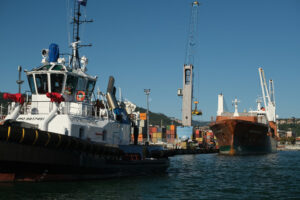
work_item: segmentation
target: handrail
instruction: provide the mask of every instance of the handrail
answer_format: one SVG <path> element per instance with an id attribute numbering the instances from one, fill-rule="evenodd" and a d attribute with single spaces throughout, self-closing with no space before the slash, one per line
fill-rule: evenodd
<path id="1" fill-rule="evenodd" d="M 99 113 L 100 115 L 101 110 L 105 110 L 105 115 L 107 116 L 101 117 L 102 116 L 97 117 L 96 106 L 92 105 L 91 103 L 83 102 L 62 102 L 59 106 L 57 114 L 59 115 L 63 114 L 75 116 L 85 116 L 98 118 L 105 119 L 103 118 L 109 119 L 109 110 L 108 110 L 106 105 L 104 103 L 105 107 L 106 108 L 102 109 L 100 107 Z M 35 108 L 43 107 L 43 109 L 38 110 L 36 114 L 45 114 L 45 115 L 50 113 L 52 109 L 52 105 L 51 101 L 31 101 L 29 102 L 25 102 L 21 109 L 20 110 L 20 114 L 28 114 L 30 113 L 34 114 L 32 110 L 32 105 L 34 109 Z M 12 113 L 14 106 L 10 105 L 14 102 L 9 102 L 8 105 L 8 113 Z M 44 109 L 44 113 L 40 111 Z M 44 104 L 45 102 L 44 106 L 38 104 Z M 76 105 L 82 105 L 80 106 L 74 106 Z M 95 111 L 93 114 L 93 110 Z M 48 108 L 44 108 L 47 107 L 48 105 Z"/>

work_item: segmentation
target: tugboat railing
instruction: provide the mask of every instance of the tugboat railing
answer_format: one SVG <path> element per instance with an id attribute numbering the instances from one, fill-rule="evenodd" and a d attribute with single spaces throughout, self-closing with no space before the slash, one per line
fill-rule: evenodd
<path id="1" fill-rule="evenodd" d="M 110 115 L 109 111 L 105 108 L 97 108 L 97 106 L 95 106 L 89 103 L 83 102 L 62 102 L 59 106 L 59 108 L 57 114 L 60 115 L 69 115 L 74 116 L 89 117 L 93 117 L 99 119 L 108 119 Z M 29 102 L 25 102 L 22 107 L 20 111 L 21 116 L 22 115 L 46 115 L 50 113 L 53 108 L 53 102 L 47 101 L 31 101 Z M 9 102 L 8 105 L 8 114 L 12 113 L 14 109 L 13 110 L 15 102 Z"/>

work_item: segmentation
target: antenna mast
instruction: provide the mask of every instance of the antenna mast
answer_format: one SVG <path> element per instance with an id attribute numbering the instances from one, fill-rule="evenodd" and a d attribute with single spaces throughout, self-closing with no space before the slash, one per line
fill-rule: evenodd
<path id="1" fill-rule="evenodd" d="M 16 82 L 17 82 L 18 86 L 19 86 L 18 93 L 21 93 L 21 86 L 24 82 L 25 81 L 21 80 L 22 68 L 21 66 L 18 66 L 19 78 Z"/>
<path id="2" fill-rule="evenodd" d="M 72 50 L 72 54 L 70 63 L 73 69 L 74 68 L 80 68 L 80 62 L 78 49 L 81 47 L 88 46 L 92 46 L 91 44 L 85 45 L 79 45 L 80 41 L 79 31 L 80 25 L 80 24 L 85 23 L 89 23 L 94 21 L 92 20 L 80 20 L 81 14 L 80 10 L 80 6 L 86 6 L 87 2 L 87 0 L 74 0 L 74 6 L 73 21 L 70 23 L 73 24 L 73 35 Z"/>

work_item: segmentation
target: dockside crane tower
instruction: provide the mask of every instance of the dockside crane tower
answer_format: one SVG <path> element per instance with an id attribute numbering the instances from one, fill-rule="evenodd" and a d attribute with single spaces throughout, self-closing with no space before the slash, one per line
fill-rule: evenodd
<path id="1" fill-rule="evenodd" d="M 193 70 L 194 66 L 194 61 L 195 49 L 197 45 L 197 39 L 196 41 L 197 34 L 197 30 L 199 11 L 199 7 L 200 5 L 198 1 L 194 1 L 192 4 L 192 9 L 189 27 L 189 33 L 187 43 L 186 51 L 185 60 L 183 68 L 183 87 L 182 89 L 178 89 L 178 96 L 182 96 L 182 124 L 184 127 L 188 127 L 192 126 L 192 114 L 199 115 L 201 114 L 201 111 L 197 111 L 197 107 L 198 101 L 195 101 L 195 110 L 192 111 L 193 90 L 194 74 Z"/>

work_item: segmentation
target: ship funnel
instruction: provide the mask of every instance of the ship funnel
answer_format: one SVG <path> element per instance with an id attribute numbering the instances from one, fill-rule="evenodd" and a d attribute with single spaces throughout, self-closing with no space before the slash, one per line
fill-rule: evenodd
<path id="1" fill-rule="evenodd" d="M 224 103 L 223 94 L 222 93 L 218 95 L 218 105 L 217 116 L 221 116 L 224 111 Z"/>
<path id="2" fill-rule="evenodd" d="M 49 56 L 49 62 L 57 62 L 57 61 L 59 57 L 59 48 L 57 44 L 52 43 L 51 45 L 50 43 L 49 50 L 49 54 L 48 52 Z"/>
<path id="3" fill-rule="evenodd" d="M 107 89 L 107 93 L 106 96 L 109 106 L 112 110 L 116 108 L 118 108 L 117 99 L 116 101 L 115 92 L 116 90 L 114 86 L 114 78 L 111 76 L 110 75 Z"/>

